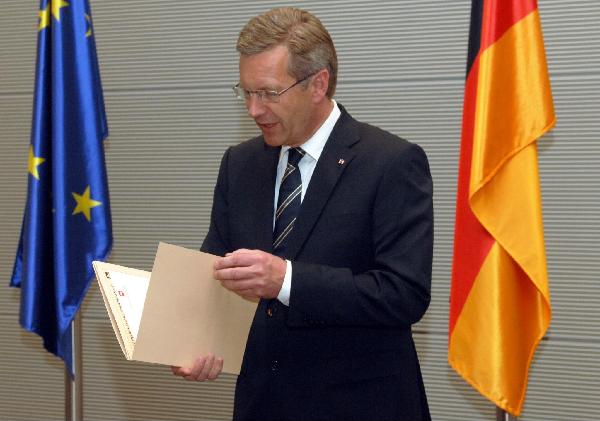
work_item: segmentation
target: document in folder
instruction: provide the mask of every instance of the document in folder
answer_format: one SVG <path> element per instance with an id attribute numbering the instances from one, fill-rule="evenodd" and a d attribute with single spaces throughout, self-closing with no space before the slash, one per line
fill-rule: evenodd
<path id="1" fill-rule="evenodd" d="M 158 247 L 152 273 L 98 261 L 93 265 L 103 298 L 116 336 L 127 359 L 169 365 L 188 367 L 192 365 L 197 357 L 211 353 L 224 358 L 223 372 L 239 374 L 249 328 L 256 309 L 256 303 L 246 300 L 222 287 L 213 277 L 213 264 L 217 256 L 160 242 Z"/>

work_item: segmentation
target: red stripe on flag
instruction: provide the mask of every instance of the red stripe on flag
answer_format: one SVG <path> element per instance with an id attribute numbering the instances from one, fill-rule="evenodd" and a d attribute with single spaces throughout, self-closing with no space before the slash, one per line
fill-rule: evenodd
<path id="1" fill-rule="evenodd" d="M 449 336 L 451 334 L 480 268 L 494 241 L 472 212 L 469 203 L 469 190 L 472 155 L 474 121 L 479 65 L 479 56 L 477 56 L 466 79 L 463 112 L 461 147 L 457 195 L 454 252 L 452 272 L 452 281 L 449 328 Z"/>
<path id="2" fill-rule="evenodd" d="M 533 11 L 537 10 L 537 0 L 521 0 L 517 1 L 511 0 L 485 0 L 481 26 L 482 24 L 480 51 L 484 50 L 493 44 L 512 26 Z"/>

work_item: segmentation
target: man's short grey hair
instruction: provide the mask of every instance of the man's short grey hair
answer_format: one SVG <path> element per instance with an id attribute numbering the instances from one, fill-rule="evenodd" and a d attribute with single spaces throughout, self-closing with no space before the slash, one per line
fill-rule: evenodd
<path id="1" fill-rule="evenodd" d="M 276 8 L 249 20 L 240 33 L 236 47 L 237 51 L 242 55 L 248 56 L 264 52 L 279 45 L 287 46 L 290 56 L 290 62 L 288 66 L 288 72 L 298 80 L 317 72 L 322 69 L 327 69 L 329 73 L 329 81 L 327 93 L 327 97 L 331 99 L 335 92 L 337 81 L 337 57 L 334 45 L 330 35 L 319 19 L 309 12 L 295 8 Z"/>

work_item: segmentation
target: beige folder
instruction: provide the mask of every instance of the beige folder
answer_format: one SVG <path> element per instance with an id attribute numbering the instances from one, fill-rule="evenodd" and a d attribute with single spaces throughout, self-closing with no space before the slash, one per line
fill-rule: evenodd
<path id="1" fill-rule="evenodd" d="M 93 265 L 107 310 L 116 336 L 127 359 L 176 366 L 191 367 L 197 357 L 211 353 L 224 358 L 223 372 L 239 374 L 240 367 L 248 333 L 257 304 L 244 299 L 222 287 L 213 277 L 213 264 L 217 256 L 161 242 L 158 247 L 152 273 L 97 261 Z"/>

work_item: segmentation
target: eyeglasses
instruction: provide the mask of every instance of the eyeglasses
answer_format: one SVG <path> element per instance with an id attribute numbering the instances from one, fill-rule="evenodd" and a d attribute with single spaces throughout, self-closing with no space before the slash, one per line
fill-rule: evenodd
<path id="1" fill-rule="evenodd" d="M 236 98 L 241 100 L 248 101 L 254 95 L 257 99 L 257 100 L 263 103 L 275 103 L 279 102 L 281 96 L 288 91 L 297 85 L 305 81 L 319 72 L 314 72 L 303 78 L 297 81 L 290 86 L 280 91 L 268 90 L 248 90 L 241 87 L 239 83 L 235 85 L 232 89 Z"/>

